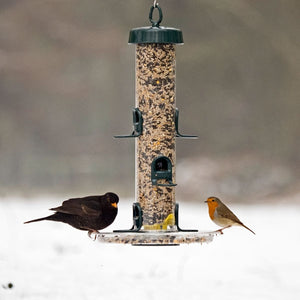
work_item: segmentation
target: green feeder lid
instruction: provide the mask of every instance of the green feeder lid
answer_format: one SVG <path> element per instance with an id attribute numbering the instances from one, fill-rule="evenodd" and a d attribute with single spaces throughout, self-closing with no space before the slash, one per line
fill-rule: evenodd
<path id="1" fill-rule="evenodd" d="M 129 43 L 132 44 L 155 43 L 178 44 L 183 44 L 183 40 L 182 31 L 179 29 L 167 27 L 159 26 L 161 22 L 163 17 L 161 8 L 156 4 L 150 8 L 149 17 L 150 23 L 151 21 L 152 26 L 146 27 L 135 28 L 130 31 L 129 38 Z M 159 18 L 157 22 L 152 19 L 154 8 L 157 8 L 159 13 Z"/>

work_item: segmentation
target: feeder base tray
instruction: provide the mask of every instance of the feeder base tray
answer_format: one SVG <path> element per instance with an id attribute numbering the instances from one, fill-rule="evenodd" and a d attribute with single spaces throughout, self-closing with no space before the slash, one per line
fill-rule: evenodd
<path id="1" fill-rule="evenodd" d="M 207 243 L 212 242 L 214 236 L 221 234 L 221 231 L 205 232 L 198 232 L 176 231 L 160 231 L 156 232 L 150 231 L 140 231 L 138 232 L 119 232 L 99 233 L 96 237 L 99 242 L 106 243 L 110 243 L 127 244 L 143 246 L 167 246 L 184 244 L 199 243 Z"/>

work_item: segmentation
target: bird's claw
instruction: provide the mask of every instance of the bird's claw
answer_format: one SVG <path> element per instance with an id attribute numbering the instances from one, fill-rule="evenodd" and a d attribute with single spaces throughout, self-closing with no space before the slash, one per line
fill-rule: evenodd
<path id="1" fill-rule="evenodd" d="M 94 242 L 96 240 L 97 236 L 97 235 L 99 232 L 95 230 L 91 231 L 88 231 L 88 234 L 89 238 L 93 239 Z M 92 234 L 94 234 L 94 239 L 92 236 Z"/>
<path id="2" fill-rule="evenodd" d="M 216 232 L 220 232 L 220 234 L 223 234 L 223 230 L 227 228 L 231 227 L 231 225 L 227 225 L 229 226 L 226 226 L 222 228 L 215 231 Z"/>
<path id="3" fill-rule="evenodd" d="M 227 228 L 231 227 L 231 225 L 227 225 L 229 226 L 226 226 L 216 231 L 220 231 L 221 234 L 223 234 L 223 230 Z"/>

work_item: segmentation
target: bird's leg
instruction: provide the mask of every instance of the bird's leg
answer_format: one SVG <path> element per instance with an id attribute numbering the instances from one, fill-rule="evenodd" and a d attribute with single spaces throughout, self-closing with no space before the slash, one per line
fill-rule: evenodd
<path id="1" fill-rule="evenodd" d="M 231 227 L 231 225 L 227 225 L 229 226 L 226 226 L 218 230 L 215 231 L 217 232 L 221 232 L 219 233 L 223 234 L 223 230 L 227 228 Z"/>
<path id="2" fill-rule="evenodd" d="M 92 240 L 92 236 L 90 235 L 95 234 L 94 238 L 93 239 L 93 241 L 95 241 L 98 233 L 100 233 L 96 230 L 89 230 L 88 233 L 89 238 L 91 238 Z"/>

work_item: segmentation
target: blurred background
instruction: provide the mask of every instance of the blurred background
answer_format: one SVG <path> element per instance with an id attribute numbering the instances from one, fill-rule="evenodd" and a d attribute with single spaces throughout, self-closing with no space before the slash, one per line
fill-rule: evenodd
<path id="1" fill-rule="evenodd" d="M 116 134 L 129 134 L 132 130 L 132 109 L 135 105 L 134 69 L 135 47 L 128 44 L 129 30 L 135 27 L 149 26 L 148 13 L 153 1 L 147 0 L 110 1 L 88 0 L 1 0 L 0 5 L 0 197 L 54 195 L 69 197 L 113 191 L 124 197 L 134 197 L 134 139 L 119 140 L 112 137 Z M 185 44 L 177 47 L 177 106 L 180 110 L 180 132 L 187 134 L 198 134 L 199 140 L 177 140 L 177 200 L 199 201 L 210 195 L 219 196 L 227 201 L 279 201 L 289 195 L 300 203 L 300 123 L 300 0 L 255 1 L 251 0 L 159 0 L 164 14 L 162 25 L 182 29 Z"/>

